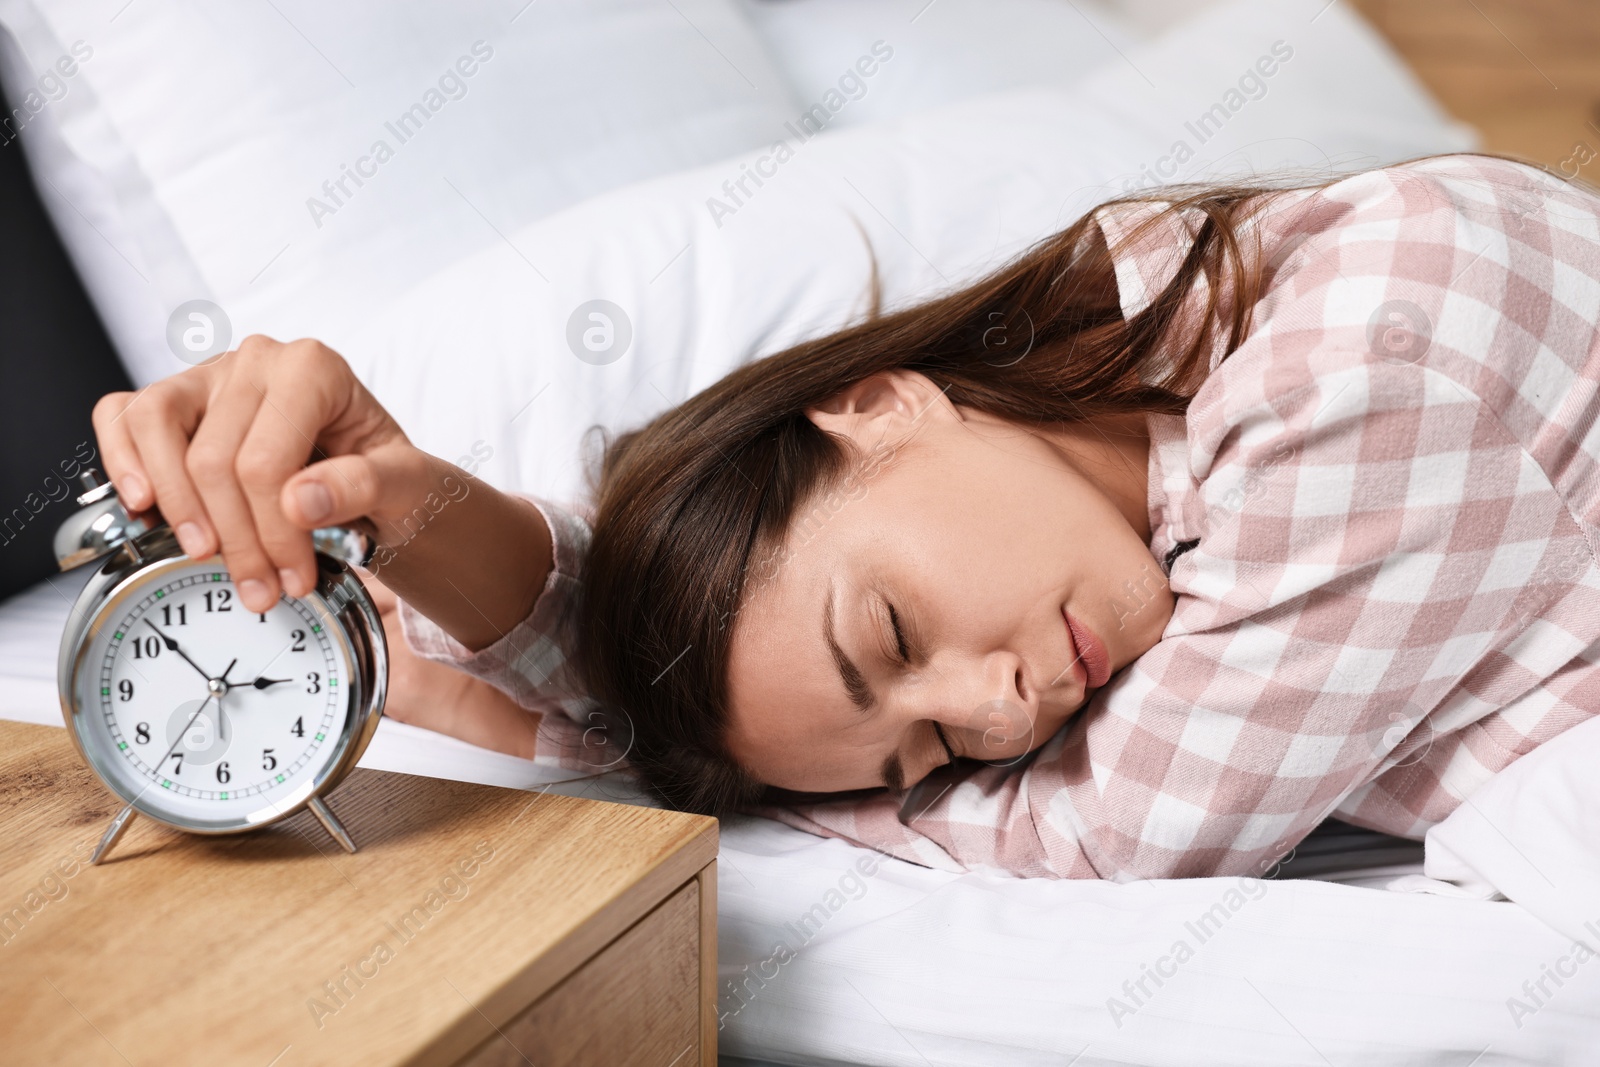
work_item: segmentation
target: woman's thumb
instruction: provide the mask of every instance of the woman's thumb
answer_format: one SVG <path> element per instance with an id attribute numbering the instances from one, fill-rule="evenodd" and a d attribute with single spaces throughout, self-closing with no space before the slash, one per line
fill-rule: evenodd
<path id="1" fill-rule="evenodd" d="M 403 490 L 402 457 L 393 452 L 415 450 L 399 445 L 382 448 L 370 453 L 342 455 L 312 464 L 285 483 L 280 500 L 284 513 L 291 521 L 305 529 L 342 524 L 382 511 L 388 498 Z"/>

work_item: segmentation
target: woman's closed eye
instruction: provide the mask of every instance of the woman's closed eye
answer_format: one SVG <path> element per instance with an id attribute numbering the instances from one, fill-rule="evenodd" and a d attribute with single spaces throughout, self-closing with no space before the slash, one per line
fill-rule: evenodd
<path id="1" fill-rule="evenodd" d="M 911 657 L 909 648 L 899 614 L 892 603 L 885 601 L 890 623 L 897 661 L 903 666 L 909 666 Z"/>
<path id="2" fill-rule="evenodd" d="M 902 669 L 911 667 L 920 654 L 901 614 L 890 600 L 885 597 L 879 600 L 880 634 L 884 648 L 884 657 L 894 666 Z M 935 739 L 948 758 L 948 762 L 955 762 L 956 755 L 946 736 L 940 723 L 930 718 L 927 722 Z"/>
<path id="3" fill-rule="evenodd" d="M 912 658 L 911 646 L 899 613 L 892 602 L 886 600 L 885 604 L 895 648 L 895 656 L 900 666 L 910 666 Z M 957 757 L 941 723 L 930 719 L 929 724 L 935 737 L 947 756 L 950 763 L 956 762 Z"/>

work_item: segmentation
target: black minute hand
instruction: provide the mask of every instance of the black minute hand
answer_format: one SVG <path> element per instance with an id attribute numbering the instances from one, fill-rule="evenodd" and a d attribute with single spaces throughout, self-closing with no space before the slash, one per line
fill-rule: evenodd
<path id="1" fill-rule="evenodd" d="M 168 650 L 176 653 L 209 682 L 212 678 L 197 663 L 185 653 L 174 639 L 164 633 L 147 618 L 143 619 L 159 636 Z"/>

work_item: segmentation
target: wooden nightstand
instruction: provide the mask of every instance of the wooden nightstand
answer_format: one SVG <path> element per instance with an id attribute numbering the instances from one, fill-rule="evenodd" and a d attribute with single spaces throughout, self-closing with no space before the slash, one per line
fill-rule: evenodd
<path id="1" fill-rule="evenodd" d="M 62 728 L 0 723 L 0 1063 L 84 1067 L 189 1064 L 295 1067 L 306 1064 L 655 1067 L 716 1064 L 715 820 L 672 812 L 358 769 L 329 799 L 361 850 L 341 852 L 306 812 L 270 830 L 242 836 L 200 839 L 139 819 L 102 866 L 85 863 L 107 820 L 122 805 L 89 774 Z"/>

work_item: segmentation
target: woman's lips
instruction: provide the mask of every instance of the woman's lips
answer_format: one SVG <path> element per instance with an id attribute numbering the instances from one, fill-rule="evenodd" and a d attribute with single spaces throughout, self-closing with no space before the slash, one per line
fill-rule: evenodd
<path id="1" fill-rule="evenodd" d="M 1104 645 L 1095 634 L 1076 620 L 1063 608 L 1062 613 L 1077 655 L 1083 662 L 1087 676 L 1086 686 L 1097 689 L 1105 684 L 1111 673 L 1108 653 Z"/>

